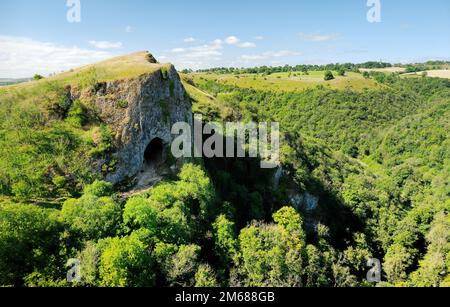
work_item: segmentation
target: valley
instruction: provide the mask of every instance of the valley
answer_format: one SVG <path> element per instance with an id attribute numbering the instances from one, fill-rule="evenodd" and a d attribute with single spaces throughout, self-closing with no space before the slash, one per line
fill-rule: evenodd
<path id="1" fill-rule="evenodd" d="M 65 278 L 67 259 L 79 259 L 84 273 L 77 285 L 91 287 L 192 286 L 298 287 L 372 287 L 366 279 L 367 259 L 379 259 L 383 269 L 380 286 L 449 286 L 448 259 L 450 188 L 450 81 L 443 70 L 432 70 L 411 78 L 394 67 L 349 69 L 357 64 L 290 70 L 286 68 L 253 68 L 257 72 L 185 71 L 179 74 L 172 65 L 159 63 L 149 52 L 139 52 L 76 69 L 44 79 L 0 88 L 0 279 L 0 284 L 6 286 L 71 286 Z M 171 127 L 178 121 L 193 126 L 193 114 L 200 114 L 210 122 L 278 122 L 281 130 L 280 168 L 262 170 L 260 158 L 175 158 L 170 155 Z M 325 81 L 326 71 L 332 72 L 333 79 Z"/>

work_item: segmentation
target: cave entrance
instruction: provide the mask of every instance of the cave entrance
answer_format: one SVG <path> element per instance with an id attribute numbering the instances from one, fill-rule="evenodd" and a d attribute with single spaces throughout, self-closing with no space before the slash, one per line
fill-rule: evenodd
<path id="1" fill-rule="evenodd" d="M 163 153 L 164 149 L 163 140 L 159 138 L 154 138 L 149 144 L 146 149 L 144 153 L 144 164 L 151 165 L 157 165 L 163 162 Z"/>

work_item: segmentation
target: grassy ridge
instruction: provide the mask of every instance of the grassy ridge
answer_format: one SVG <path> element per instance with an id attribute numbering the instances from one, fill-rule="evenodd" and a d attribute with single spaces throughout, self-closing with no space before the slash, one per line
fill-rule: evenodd
<path id="1" fill-rule="evenodd" d="M 101 176 L 102 173 L 112 170 L 115 162 L 104 156 L 111 150 L 112 142 L 111 130 L 98 119 L 96 107 L 90 99 L 71 101 L 70 88 L 89 93 L 95 92 L 98 83 L 116 80 L 124 80 L 159 71 L 164 68 L 169 68 L 169 64 L 164 65 L 150 62 L 150 55 L 144 51 L 130 55 L 115 58 L 69 71 L 62 74 L 39 80 L 0 88 L 0 194 L 27 200 L 42 199 L 56 197 L 64 197 L 80 191 L 85 184 Z M 94 171 L 93 161 L 99 158 L 107 159 L 101 171 Z"/>

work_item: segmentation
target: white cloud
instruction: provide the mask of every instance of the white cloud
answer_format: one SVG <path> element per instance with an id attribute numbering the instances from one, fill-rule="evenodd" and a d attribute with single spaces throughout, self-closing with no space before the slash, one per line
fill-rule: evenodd
<path id="1" fill-rule="evenodd" d="M 242 42 L 241 44 L 241 40 L 235 36 L 230 36 L 225 39 L 225 43 L 229 45 L 232 45 L 241 48 L 256 48 L 256 44 L 252 42 Z"/>
<path id="2" fill-rule="evenodd" d="M 90 44 L 97 48 L 102 49 L 117 49 L 122 48 L 123 44 L 121 42 L 117 42 L 99 41 L 89 41 L 89 45 Z"/>
<path id="3" fill-rule="evenodd" d="M 20 37 L 4 36 L 0 35 L 0 78 L 23 78 L 32 76 L 37 73 L 44 75 L 57 72 L 66 71 L 72 68 L 100 61 L 113 56 L 110 52 L 103 51 L 83 49 L 76 47 L 68 47 L 57 45 L 53 43 L 42 42 Z"/>
<path id="4" fill-rule="evenodd" d="M 187 37 L 189 38 L 185 38 L 183 41 L 186 43 L 193 43 L 197 41 L 196 39 L 192 37 Z"/>
<path id="5" fill-rule="evenodd" d="M 237 45 L 240 41 L 240 39 L 235 36 L 230 36 L 226 38 L 225 41 L 228 45 Z"/>
<path id="6" fill-rule="evenodd" d="M 193 46 L 188 48 L 175 48 L 171 50 L 171 56 L 164 55 L 158 58 L 166 58 L 178 68 L 182 69 L 187 68 L 199 69 L 205 67 L 210 67 L 215 66 L 220 64 L 222 60 L 222 55 L 223 43 L 221 39 L 217 39 L 207 44 Z"/>
<path id="7" fill-rule="evenodd" d="M 222 54 L 220 50 L 223 49 L 222 42 L 220 39 L 217 39 L 208 44 L 205 44 L 191 47 L 187 48 L 173 48 L 171 51 L 172 53 L 179 54 L 184 57 L 191 58 L 198 58 L 212 56 L 221 56 Z"/>
<path id="8" fill-rule="evenodd" d="M 286 50 L 282 50 L 280 51 L 279 51 L 271 53 L 272 56 L 275 57 L 284 57 L 299 56 L 303 54 L 300 52 Z"/>
<path id="9" fill-rule="evenodd" d="M 244 42 L 236 45 L 238 46 L 236 47 L 243 48 L 256 48 L 256 44 L 251 42 Z"/>
<path id="10" fill-rule="evenodd" d="M 267 55 L 261 54 L 257 54 L 253 55 L 243 55 L 239 58 L 246 61 L 252 61 L 263 60 L 269 58 Z"/>
<path id="11" fill-rule="evenodd" d="M 127 34 L 128 33 L 131 33 L 133 29 L 130 25 L 128 25 L 125 30 Z"/>
<path id="12" fill-rule="evenodd" d="M 184 48 L 173 48 L 171 51 L 171 52 L 176 53 L 182 53 L 186 51 Z"/>
<path id="13" fill-rule="evenodd" d="M 303 54 L 300 52 L 293 51 L 287 50 L 281 50 L 279 51 L 270 51 L 259 54 L 248 55 L 244 55 L 240 56 L 240 60 L 247 62 L 250 61 L 255 61 L 266 60 L 275 58 L 288 57 L 299 56 Z"/>
<path id="14" fill-rule="evenodd" d="M 222 54 L 221 49 L 223 49 L 222 43 L 220 40 L 216 40 L 211 43 L 193 47 L 189 48 L 186 54 L 184 55 L 187 57 L 193 58 L 197 58 L 213 56 L 221 56 Z"/>
<path id="15" fill-rule="evenodd" d="M 323 34 L 317 33 L 313 34 L 299 33 L 300 38 L 306 41 L 319 42 L 323 42 L 335 40 L 338 38 L 339 38 L 340 34 L 336 33 L 327 34 Z"/>

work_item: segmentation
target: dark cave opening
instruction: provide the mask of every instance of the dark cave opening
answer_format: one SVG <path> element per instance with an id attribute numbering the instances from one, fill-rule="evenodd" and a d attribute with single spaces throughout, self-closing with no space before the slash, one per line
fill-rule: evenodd
<path id="1" fill-rule="evenodd" d="M 163 158 L 163 143 L 162 139 L 158 138 L 154 138 L 149 144 L 146 149 L 144 153 L 144 163 L 147 164 L 158 164 L 162 162 Z"/>

